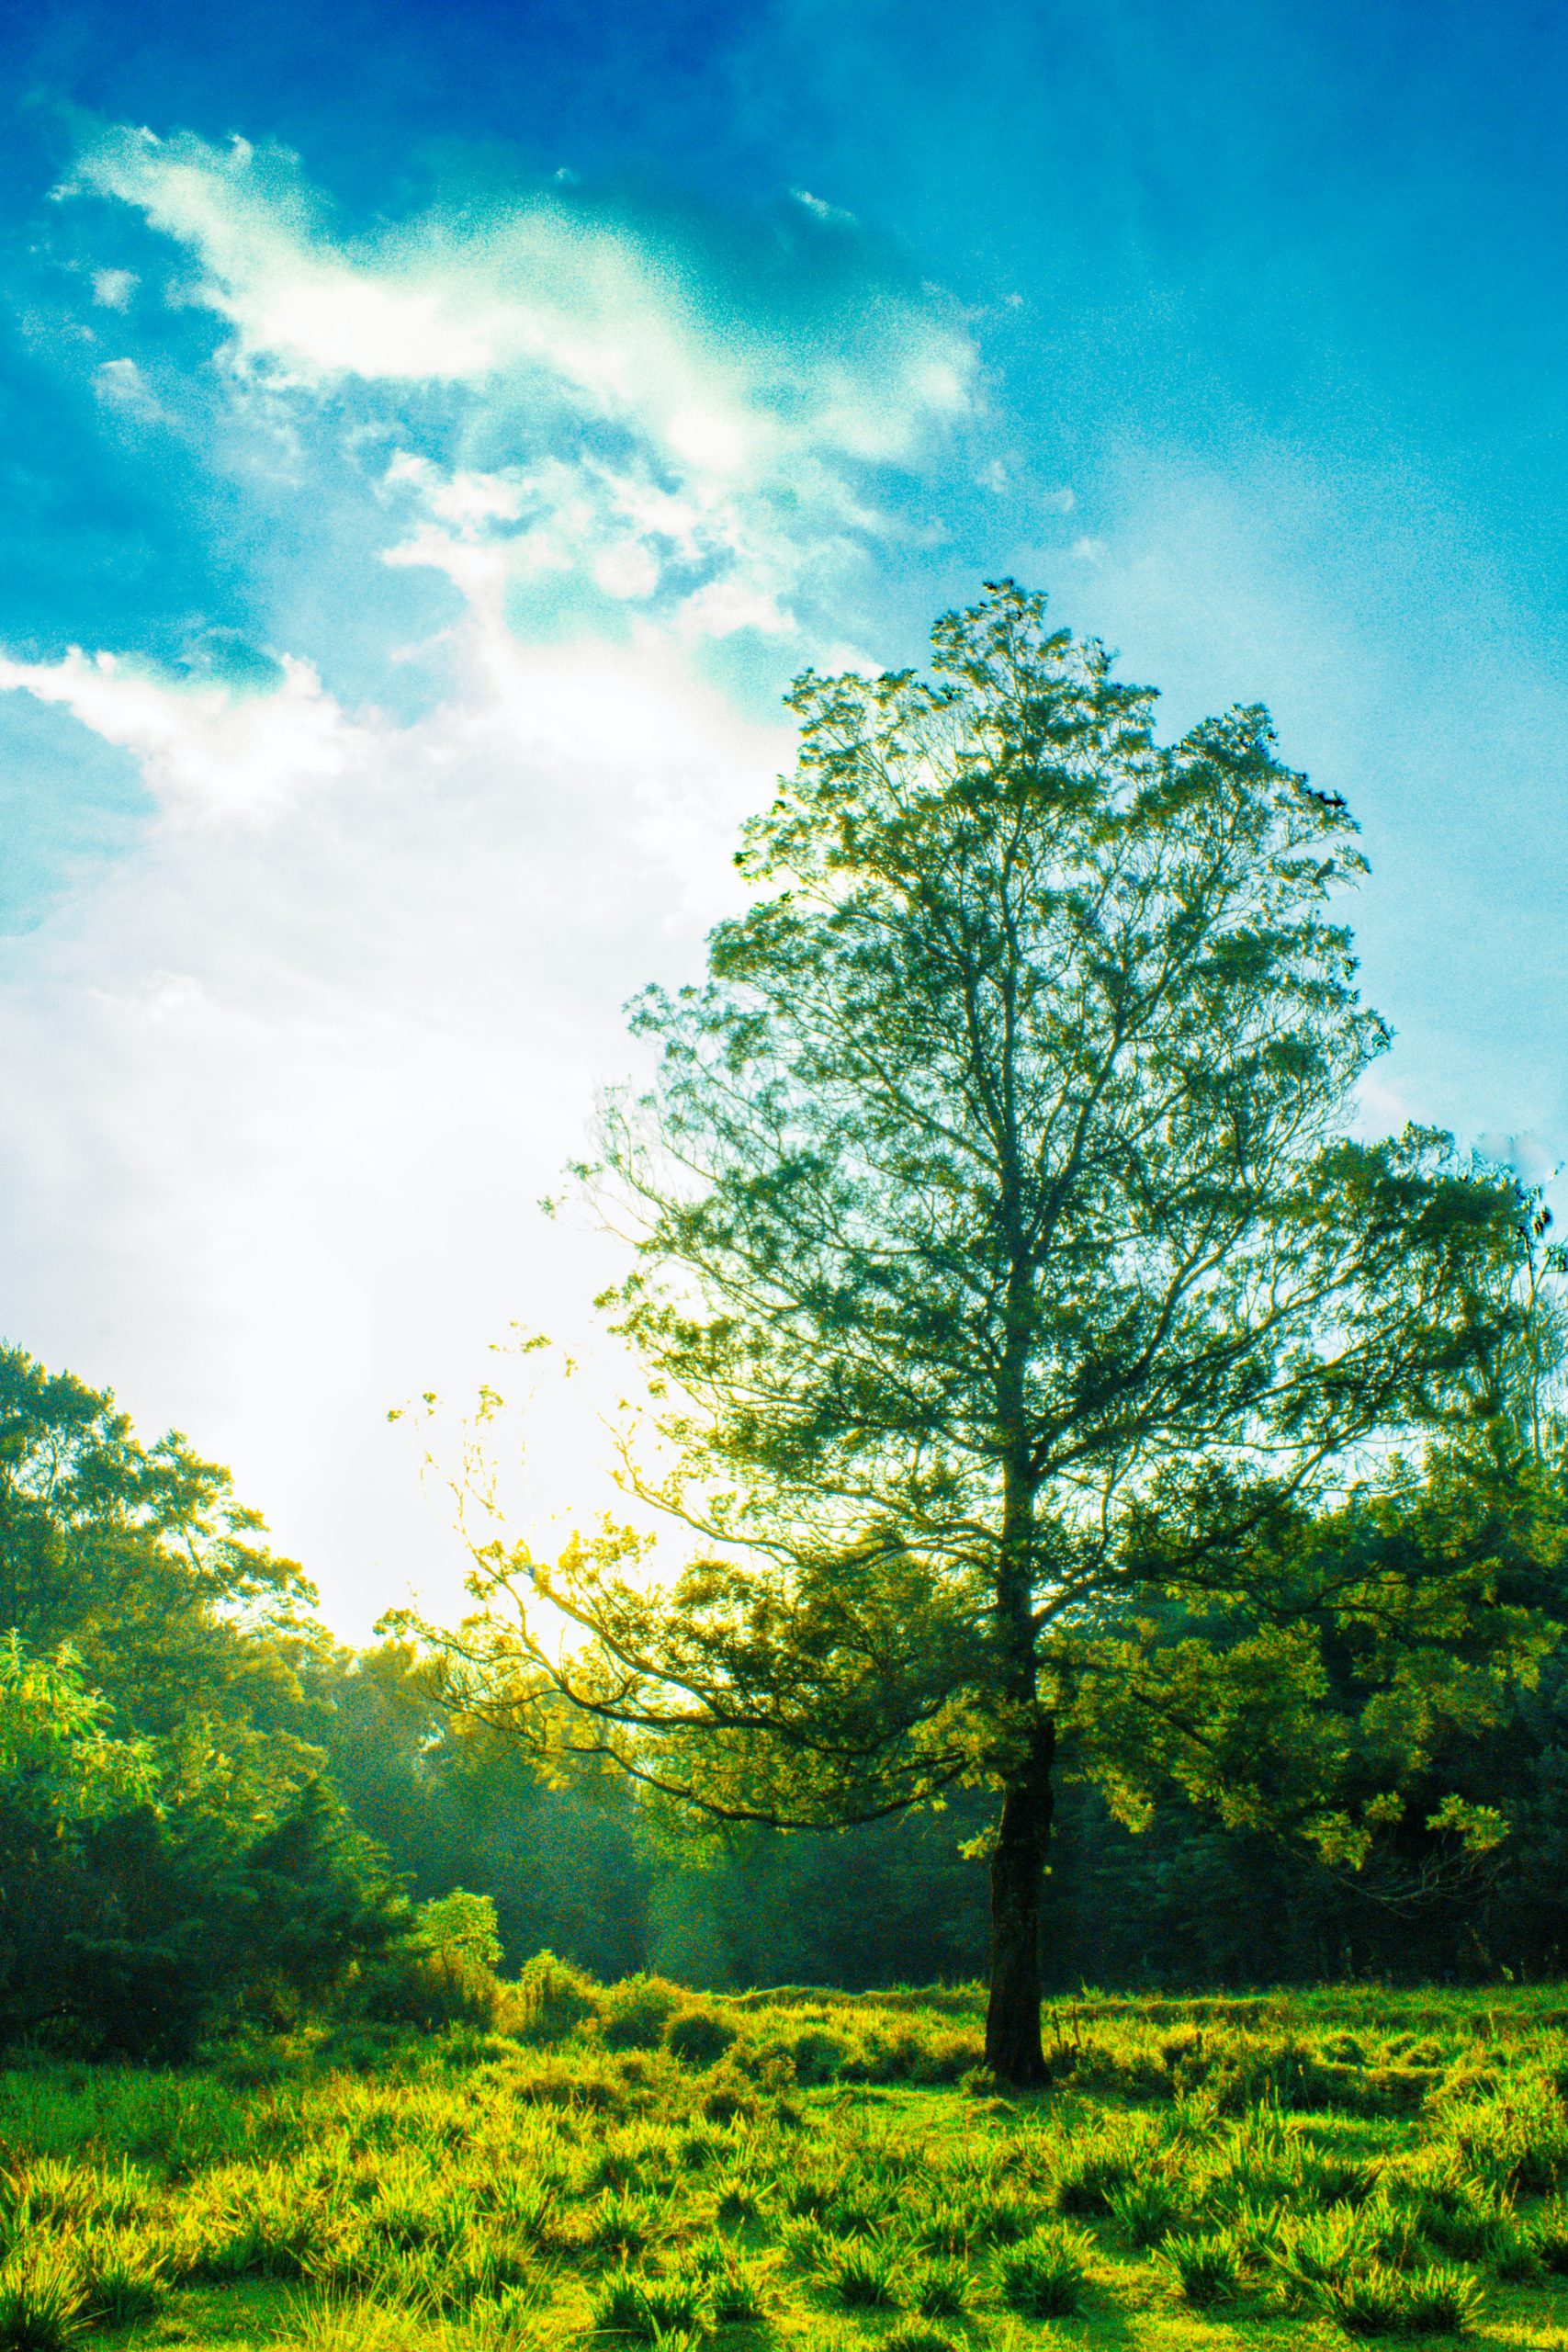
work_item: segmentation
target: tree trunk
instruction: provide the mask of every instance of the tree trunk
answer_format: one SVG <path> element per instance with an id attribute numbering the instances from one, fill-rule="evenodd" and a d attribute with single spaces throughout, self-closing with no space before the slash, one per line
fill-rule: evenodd
<path id="1" fill-rule="evenodd" d="M 1021 2088 L 1037 2087 L 1047 2080 L 1042 2048 L 1039 1913 L 1054 1805 L 1051 1774 L 1055 1738 L 1054 1723 L 1044 1719 L 1036 1724 L 1023 1767 L 1006 1786 L 997 1841 L 991 1862 L 991 1951 L 985 2063 L 1003 2083 Z"/>

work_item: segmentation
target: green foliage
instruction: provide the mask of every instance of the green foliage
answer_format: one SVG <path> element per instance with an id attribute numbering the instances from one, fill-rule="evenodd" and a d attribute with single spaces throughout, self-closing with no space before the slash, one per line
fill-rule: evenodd
<path id="1" fill-rule="evenodd" d="M 63 2294 L 65 2335 L 108 2324 L 206 2343 L 265 2333 L 289 2342 L 413 2352 L 549 2352 L 583 2334 L 651 2344 L 765 2327 L 784 2341 L 816 2339 L 829 2320 L 840 2352 L 949 2352 L 1081 2313 L 1091 2336 L 1140 2347 L 1195 2341 L 1207 2313 L 1292 2343 L 1303 2326 L 1415 2336 L 1472 2326 L 1485 2288 L 1499 2338 L 1530 2340 L 1550 2315 L 1562 2211 L 1465 2171 L 1453 2128 L 1485 2102 L 1544 2117 L 1551 2076 L 1568 2065 L 1568 2015 L 1560 1988 L 1400 1996 L 1361 1986 L 1261 2001 L 1080 2001 L 1077 2080 L 1040 2100 L 976 2101 L 956 2089 L 910 2089 L 904 2075 L 866 2089 L 757 2093 L 732 2123 L 705 2118 L 710 2081 L 658 2052 L 605 2052 L 601 2028 L 615 1992 L 581 1981 L 590 2011 L 547 2048 L 510 2034 L 424 2033 L 386 2041 L 376 2072 L 346 2074 L 307 2035 L 279 2043 L 280 2070 L 248 2090 L 207 2073 L 35 2064 L 0 2075 L 0 2228 L 7 2284 L 27 2284 L 30 2328 L 47 2294 Z M 1358 2103 L 1293 2114 L 1266 2102 L 1226 2116 L 1206 2094 L 1146 2069 L 1162 2044 L 1210 2050 L 1219 2074 L 1233 2039 L 1253 2047 L 1272 2038 L 1314 2063 L 1374 2075 L 1395 2049 L 1427 2051 L 1439 2088 L 1420 2110 L 1394 2115 Z M 890 2030 L 932 2039 L 980 1999 L 974 1991 L 847 1998 L 799 1992 L 707 2004 L 737 2029 L 726 2064 L 744 2082 L 766 2067 L 788 2021 L 831 2016 L 852 2050 L 887 2050 Z M 1112 2154 L 1135 2169 L 1077 2224 L 1043 2219 L 1055 2183 L 1102 2177 Z M 1134 2192 L 1157 2180 L 1178 2212 L 1156 2246 L 1131 2243 Z"/>
<path id="2" fill-rule="evenodd" d="M 229 1472 L 198 1458 L 177 1431 L 144 1446 L 109 1394 L 94 1391 L 68 1374 L 51 1375 L 20 1348 L 0 1347 L 0 1627 L 13 1629 L 35 1655 L 69 1643 L 82 1662 L 87 1685 L 107 1696 L 116 1732 L 161 1739 L 199 1776 L 215 1755 L 254 1792 L 272 1789 L 299 1771 L 302 1744 L 296 1666 L 314 1638 L 299 1614 L 315 1598 L 298 1566 L 266 1549 L 261 1518 L 234 1500 Z"/>
<path id="3" fill-rule="evenodd" d="M 85 2298 L 74 2264 L 66 2249 L 45 2248 L 12 2257 L 0 2267 L 0 2352 L 62 2352 L 77 2342 L 82 2330 Z"/>
<path id="4" fill-rule="evenodd" d="M 543 2044 L 561 2041 L 586 2019 L 597 2013 L 592 1986 L 581 1973 L 567 1966 L 547 1951 L 536 1953 L 524 1969 L 513 1991 L 518 2029 L 528 2039 Z"/>
<path id="5" fill-rule="evenodd" d="M 607 1989 L 600 2011 L 602 2030 L 606 2045 L 613 2049 L 653 2049 L 660 2045 L 675 2014 L 687 2005 L 689 1996 L 682 1987 L 661 1978 L 640 1974 Z"/>
<path id="6" fill-rule="evenodd" d="M 1499 1602 L 1471 1639 L 1489 1572 L 1428 1553 L 1349 1577 L 1308 1539 L 1306 1498 L 1348 1448 L 1480 1411 L 1519 1328 L 1523 1236 L 1517 1189 L 1429 1130 L 1376 1146 L 1348 1141 L 1354 1085 L 1388 1035 L 1356 995 L 1352 945 L 1328 902 L 1362 867 L 1344 810 L 1280 763 L 1265 712 L 1240 708 L 1156 746 L 1151 693 L 1113 680 L 1105 650 L 1047 629 L 1043 601 L 1005 582 L 934 629 L 932 673 L 799 680 L 797 767 L 742 840 L 754 905 L 714 932 L 703 986 L 642 999 L 634 1026 L 661 1052 L 651 1094 L 611 1101 L 594 1170 L 637 1255 L 611 1305 L 649 1374 L 655 1448 L 627 1437 L 627 1481 L 696 1544 L 685 1566 L 660 1580 L 643 1535 L 611 1526 L 545 1563 L 499 1532 L 476 1545 L 478 1614 L 454 1635 L 425 1626 L 457 1709 L 556 1758 L 573 1749 L 614 1758 L 667 1797 L 727 1819 L 821 1826 L 890 1815 L 964 1784 L 1004 1790 L 989 2063 L 1009 2082 L 1039 2080 L 1034 1931 L 1057 1742 L 1134 1822 L 1173 1784 L 1231 1826 L 1290 1831 L 1354 1866 L 1454 1724 L 1496 1719 L 1502 1695 L 1550 1646 L 1529 1610 Z M 1503 1832 L 1498 1810 L 1439 1788 L 1429 1818 L 1475 1852 Z M 581 1638 L 563 1655 L 557 1612 Z"/>
<path id="7" fill-rule="evenodd" d="M 1079 2309 L 1086 2281 L 1086 2261 L 1090 2246 L 1082 2233 L 1058 2227 L 1035 2231 L 1002 2255 L 997 2266 L 1000 2294 L 1008 2307 L 1032 2320 L 1069 2316 Z"/>
<path id="8" fill-rule="evenodd" d="M 177 1434 L 144 1448 L 111 1400 L 65 1375 L 51 1377 L 17 1349 L 0 1350 L 0 2043 L 27 2038 L 85 2052 L 175 2056 L 220 2020 L 283 2018 L 329 2000 L 406 1928 L 406 1906 L 384 1866 L 321 1779 L 296 1668 L 321 1641 L 298 1615 L 311 1595 L 296 1568 L 264 1549 L 260 1520 L 234 1502 L 226 1473 L 197 1459 Z"/>
<path id="9" fill-rule="evenodd" d="M 1207 2311 L 1234 2300 L 1241 2283 L 1241 2262 L 1235 2238 L 1230 2233 L 1184 2233 L 1168 2234 L 1160 2245 L 1156 2258 L 1184 2302 L 1198 2311 Z"/>
<path id="10" fill-rule="evenodd" d="M 1325 2281 L 1319 2294 L 1324 2308 L 1348 2335 L 1359 2337 L 1390 2335 L 1418 2337 L 1467 2333 L 1479 2315 L 1484 2295 L 1478 2282 L 1451 2265 L 1435 2265 L 1420 2271 L 1402 2272 L 1376 2263 L 1339 2279 Z"/>
<path id="11" fill-rule="evenodd" d="M 712 2008 L 689 2003 L 674 2010 L 664 2030 L 664 2044 L 682 2064 L 700 2070 L 715 2065 L 734 2044 L 738 2032 L 733 2023 Z"/>

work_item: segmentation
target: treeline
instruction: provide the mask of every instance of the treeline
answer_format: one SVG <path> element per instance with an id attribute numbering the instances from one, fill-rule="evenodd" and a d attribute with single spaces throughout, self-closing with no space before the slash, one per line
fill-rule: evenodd
<path id="1" fill-rule="evenodd" d="M 986 1964 L 986 1792 L 958 1792 L 944 1809 L 818 1837 L 734 1828 L 703 1841 L 604 1770 L 552 1782 L 499 1733 L 443 1712 L 432 1667 L 404 1644 L 348 1652 L 321 1627 L 301 1569 L 274 1555 L 222 1472 L 175 1435 L 145 1447 L 107 1396 L 0 1349 L 0 2039 L 99 2052 L 170 2055 L 237 2021 L 286 2025 L 318 2011 L 418 2025 L 461 2012 L 464 1973 L 496 1960 L 512 1973 L 543 1947 L 608 1980 L 644 1970 L 716 1987 L 813 1981 L 852 1988 L 978 1976 Z M 1256 1984 L 1362 1975 L 1428 1980 L 1560 1973 L 1568 1959 L 1568 1659 L 1559 1645 L 1500 1708 L 1485 1669 L 1498 1612 L 1527 1611 L 1556 1635 L 1568 1611 L 1568 1466 L 1525 1448 L 1443 1456 L 1392 1491 L 1313 1522 L 1301 1538 L 1397 1577 L 1424 1549 L 1474 1566 L 1465 1616 L 1440 1632 L 1450 1661 L 1477 1658 L 1474 1717 L 1459 1724 L 1449 1702 L 1404 1817 L 1383 1821 L 1361 1868 L 1326 1866 L 1290 1834 L 1288 1790 L 1272 1816 L 1224 1823 L 1170 1794 L 1136 1830 L 1116 1820 L 1100 1792 L 1069 1779 L 1058 1803 L 1043 1952 L 1051 1987 Z M 1456 1839 L 1438 1809 L 1458 1790 L 1472 1811 L 1471 1836 Z M 1330 1662 L 1348 1689 L 1361 1668 L 1348 1651 Z M 1390 1725 L 1407 1749 L 1420 1725 Z"/>

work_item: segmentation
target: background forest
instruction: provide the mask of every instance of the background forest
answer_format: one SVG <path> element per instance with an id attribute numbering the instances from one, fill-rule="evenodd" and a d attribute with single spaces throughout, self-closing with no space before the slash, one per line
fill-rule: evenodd
<path id="1" fill-rule="evenodd" d="M 986 1864 L 964 1850 L 984 1827 L 988 1792 L 959 1791 L 944 1807 L 837 1833 L 791 1836 L 741 1826 L 693 1837 L 604 1767 L 552 1779 L 496 1732 L 443 1711 L 432 1666 L 401 1642 L 349 1651 L 320 1623 L 300 1570 L 274 1555 L 226 1477 L 175 1436 L 144 1446 L 109 1399 L 10 1349 L 0 1358 L 0 2025 L 8 2041 L 137 2055 L 178 2053 L 215 2028 L 334 2010 L 405 2024 L 441 2008 L 432 1957 L 460 1973 L 465 1951 L 512 1973 L 543 1947 L 604 1980 L 647 1971 L 719 1989 L 810 1982 L 850 1988 L 977 1977 L 986 1959 Z M 1331 1868 L 1277 1829 L 1228 1826 L 1170 1792 L 1136 1833 L 1116 1820 L 1095 1788 L 1069 1778 L 1061 1798 L 1042 1941 L 1047 1986 L 1231 1986 L 1359 1976 L 1429 1981 L 1561 1973 L 1568 1934 L 1568 1661 L 1560 1645 L 1502 1705 L 1480 1698 L 1469 1729 L 1446 1728 L 1425 1768 L 1429 1787 L 1497 1813 L 1500 1835 L 1483 1851 L 1436 1826 L 1419 1788 L 1360 1869 Z M 1450 1448 L 1375 1503 L 1353 1499 L 1312 1533 L 1365 1559 L 1442 1551 L 1484 1566 L 1497 1605 L 1568 1617 L 1562 1566 L 1568 1504 L 1562 1461 L 1491 1418 L 1485 1445 Z M 457 1891 L 492 1899 L 499 1953 L 484 1910 Z M 1487 1640 L 1483 1609 L 1458 1642 Z"/>

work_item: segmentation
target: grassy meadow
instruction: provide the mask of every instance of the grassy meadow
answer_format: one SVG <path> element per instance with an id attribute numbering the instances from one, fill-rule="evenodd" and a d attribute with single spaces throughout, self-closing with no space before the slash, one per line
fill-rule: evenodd
<path id="1" fill-rule="evenodd" d="M 1048 2013 L 1052 2086 L 1039 2097 L 1001 2098 L 979 2067 L 980 1996 L 972 1990 L 848 1996 L 803 1990 L 718 1997 L 646 1979 L 597 1988 L 543 1956 L 491 2018 L 420 2035 L 359 2028 L 233 2047 L 200 2069 L 150 2071 L 39 2062 L 0 2073 L 0 2352 L 51 2352 L 63 2345 L 294 2346 L 314 2352 L 500 2352 L 570 2342 L 737 2352 L 919 2352 L 1079 2345 L 1127 2352 L 1468 2335 L 1474 2344 L 1568 2352 L 1568 2004 L 1552 1989 L 1420 1994 L 1359 1989 L 1243 1998 L 1082 1998 Z"/>

